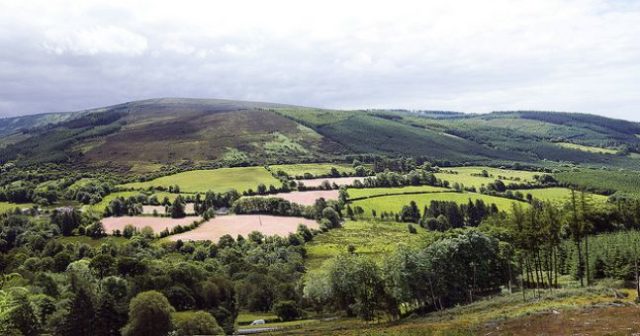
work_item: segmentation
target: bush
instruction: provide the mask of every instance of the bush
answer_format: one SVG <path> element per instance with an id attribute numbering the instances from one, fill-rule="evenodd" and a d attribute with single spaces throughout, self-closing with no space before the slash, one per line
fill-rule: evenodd
<path id="1" fill-rule="evenodd" d="M 297 304 L 293 301 L 280 301 L 274 304 L 273 310 L 276 315 L 283 321 L 289 321 L 294 320 L 300 317 L 301 313 L 297 306 Z"/>
<path id="2" fill-rule="evenodd" d="M 213 317 L 209 313 L 202 311 L 196 311 L 198 312 L 181 314 L 179 318 L 176 318 L 174 322 L 175 326 L 175 335 L 179 336 L 198 335 L 221 335 L 225 333 Z"/>

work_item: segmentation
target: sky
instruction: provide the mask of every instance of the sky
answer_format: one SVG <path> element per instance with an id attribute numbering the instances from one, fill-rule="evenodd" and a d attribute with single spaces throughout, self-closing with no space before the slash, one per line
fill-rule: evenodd
<path id="1" fill-rule="evenodd" d="M 0 1 L 0 117 L 46 112 L 79 110 L 142 99 L 165 97 L 219 98 L 275 102 L 327 108 L 395 108 L 473 112 L 516 110 L 578 111 L 640 121 L 640 0 L 600 0 L 566 1 L 555 0 L 389 1 L 314 1 L 243 0 L 225 1 L 56 1 Z"/>

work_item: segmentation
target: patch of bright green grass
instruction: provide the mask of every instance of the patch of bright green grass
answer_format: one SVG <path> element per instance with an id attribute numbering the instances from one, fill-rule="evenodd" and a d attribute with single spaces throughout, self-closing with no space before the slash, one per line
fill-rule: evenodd
<path id="1" fill-rule="evenodd" d="M 545 188 L 524 190 L 520 190 L 524 195 L 531 194 L 534 198 L 542 201 L 546 201 L 554 203 L 565 203 L 571 200 L 571 189 L 567 188 L 559 188 Z M 603 204 L 608 201 L 608 197 L 606 196 L 594 194 L 588 194 L 588 197 L 596 204 Z M 579 193 L 577 193 L 577 197 L 581 197 Z"/>
<path id="2" fill-rule="evenodd" d="M 372 210 L 376 211 L 378 217 L 383 212 L 399 214 L 404 205 L 409 205 L 411 201 L 415 201 L 421 212 L 425 206 L 429 206 L 432 201 L 444 201 L 455 202 L 459 204 L 467 204 L 470 199 L 475 202 L 475 200 L 480 199 L 484 201 L 486 205 L 495 204 L 499 210 L 508 212 L 512 209 L 512 205 L 515 201 L 510 199 L 474 193 L 464 193 L 449 192 L 445 193 L 437 193 L 415 194 L 386 196 L 359 200 L 352 202 L 351 207 L 359 206 L 364 209 L 364 216 L 368 217 L 372 217 Z"/>
<path id="3" fill-rule="evenodd" d="M 123 237 L 119 237 L 109 236 L 97 239 L 92 238 L 87 236 L 69 236 L 67 237 L 60 237 L 56 239 L 60 242 L 64 244 L 69 243 L 86 244 L 95 247 L 99 246 L 104 243 L 108 243 L 112 242 L 116 244 L 124 244 L 129 240 Z"/>
<path id="4" fill-rule="evenodd" d="M 469 175 L 469 176 L 481 174 L 485 171 L 495 180 L 500 176 L 504 178 L 503 180 L 516 180 L 518 179 L 523 182 L 533 182 L 536 175 L 542 175 L 538 172 L 523 171 L 519 170 L 506 169 L 502 169 L 489 167 L 477 166 L 472 167 L 468 167 L 446 168 L 446 170 L 452 170 L 464 175 Z"/>
<path id="5" fill-rule="evenodd" d="M 223 168 L 211 170 L 197 170 L 184 172 L 155 179 L 150 181 L 129 183 L 119 186 L 123 188 L 146 189 L 150 187 L 162 186 L 167 188 L 174 185 L 180 186 L 181 191 L 189 193 L 210 191 L 219 192 L 224 192 L 234 189 L 240 192 L 246 191 L 249 189 L 256 190 L 259 184 L 279 186 L 281 182 L 272 176 L 267 170 L 262 167 L 242 167 L 238 168 Z"/>
<path id="6" fill-rule="evenodd" d="M 417 234 L 410 234 L 407 223 L 400 223 L 362 220 L 356 221 L 347 220 L 342 228 L 334 229 L 316 236 L 313 241 L 306 245 L 308 256 L 306 265 L 311 271 L 319 269 L 323 263 L 342 252 L 346 252 L 349 245 L 353 245 L 358 253 L 366 254 L 374 256 L 381 255 L 394 251 L 399 242 L 416 248 L 425 247 L 438 235 L 416 225 Z"/>
<path id="7" fill-rule="evenodd" d="M 371 197 L 393 195 L 424 193 L 432 193 L 452 191 L 450 189 L 438 187 L 428 186 L 404 186 L 406 187 L 386 188 L 348 188 L 349 199 L 357 199 Z"/>
<path id="8" fill-rule="evenodd" d="M 277 320 L 278 318 L 275 314 L 271 313 L 255 312 L 249 312 L 243 311 L 238 314 L 236 321 L 239 324 L 245 324 L 250 323 L 256 320 L 264 319 L 265 321 L 270 320 Z"/>
<path id="9" fill-rule="evenodd" d="M 117 192 L 106 195 L 101 201 L 95 204 L 85 206 L 84 208 L 95 212 L 102 213 L 109 204 L 112 201 L 119 197 L 127 198 L 132 196 L 136 196 L 140 194 L 140 191 L 124 191 L 122 192 Z"/>
<path id="10" fill-rule="evenodd" d="M 560 143 L 555 143 L 559 146 L 565 148 L 583 151 L 586 152 L 602 154 L 617 154 L 618 150 L 613 149 L 609 148 L 605 148 L 575 144 L 571 143 L 559 142 Z"/>
<path id="11" fill-rule="evenodd" d="M 12 211 L 16 209 L 17 208 L 22 209 L 26 208 L 30 208 L 34 205 L 30 203 L 24 203 L 20 204 L 7 202 L 0 202 L 0 213 L 3 213 Z"/>
<path id="12" fill-rule="evenodd" d="M 311 164 L 297 164 L 275 165 L 270 166 L 271 170 L 275 173 L 281 170 L 293 177 L 302 176 L 306 173 L 316 176 L 329 174 L 331 172 L 331 168 L 335 168 L 341 173 L 353 174 L 355 171 L 351 164 L 346 164 L 322 163 L 313 163 Z"/>

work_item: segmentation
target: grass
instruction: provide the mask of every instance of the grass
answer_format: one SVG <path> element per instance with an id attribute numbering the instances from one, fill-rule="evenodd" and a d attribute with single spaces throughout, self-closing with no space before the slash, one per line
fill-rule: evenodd
<path id="1" fill-rule="evenodd" d="M 348 188 L 349 199 L 356 199 L 382 196 L 391 195 L 396 195 L 418 193 L 428 193 L 447 192 L 451 189 L 429 186 L 404 186 L 406 187 L 388 188 Z"/>
<path id="2" fill-rule="evenodd" d="M 128 239 L 121 237 L 117 237 L 109 236 L 98 239 L 94 239 L 90 237 L 86 236 L 69 236 L 67 237 L 61 237 L 57 238 L 58 242 L 65 244 L 69 243 L 84 244 L 90 245 L 92 247 L 97 247 L 104 243 L 110 243 L 112 242 L 118 245 L 126 243 Z"/>
<path id="3" fill-rule="evenodd" d="M 358 206 L 363 207 L 366 218 L 372 216 L 372 210 L 376 210 L 378 217 L 382 212 L 393 213 L 399 213 L 404 205 L 408 205 L 411 201 L 415 201 L 421 212 L 424 207 L 429 205 L 433 201 L 446 201 L 455 202 L 459 204 L 467 204 L 470 198 L 473 202 L 477 199 L 481 199 L 488 205 L 495 203 L 499 210 L 504 211 L 509 211 L 512 207 L 512 203 L 518 202 L 510 199 L 485 195 L 474 193 L 466 193 L 446 192 L 444 193 L 434 193 L 418 194 L 400 195 L 386 196 L 359 200 L 352 202 L 351 207 Z"/>
<path id="4" fill-rule="evenodd" d="M 398 223 L 362 220 L 354 221 L 345 221 L 343 228 L 331 230 L 315 237 L 314 240 L 306 245 L 308 256 L 306 265 L 311 271 L 319 269 L 323 263 L 342 252 L 346 252 L 349 245 L 353 245 L 358 253 L 374 256 L 384 255 L 384 254 L 394 251 L 398 244 L 393 244 L 389 242 L 401 242 L 407 245 L 417 247 L 424 247 L 437 235 L 416 225 L 415 224 L 418 234 L 410 234 L 406 223 Z"/>
<path id="5" fill-rule="evenodd" d="M 506 181 L 511 180 L 520 180 L 524 182 L 533 182 L 536 175 L 541 175 L 541 173 L 537 172 L 524 171 L 520 170 L 504 169 L 488 167 L 478 166 L 472 167 L 460 167 L 451 169 L 447 168 L 446 170 L 451 170 L 456 172 L 461 175 L 465 175 L 469 176 L 481 174 L 483 171 L 487 171 L 490 177 L 491 177 L 495 180 L 500 176 L 504 177 Z"/>
<path id="6" fill-rule="evenodd" d="M 596 317 L 606 322 L 608 317 L 597 313 L 611 314 L 612 317 L 631 308 L 631 314 L 625 314 L 629 318 L 616 321 L 637 329 L 635 317 L 638 311 L 637 307 L 631 305 L 635 297 L 634 291 L 625 289 L 616 289 L 617 292 L 627 296 L 622 299 L 615 297 L 613 288 L 599 285 L 590 288 L 564 289 L 556 290 L 552 293 L 544 291 L 541 299 L 534 298 L 532 289 L 527 291 L 527 299 L 523 300 L 521 293 L 505 294 L 480 300 L 471 304 L 454 307 L 441 312 L 436 312 L 423 316 L 410 317 L 398 322 L 391 323 L 385 322 L 368 324 L 354 319 L 341 319 L 336 321 L 322 322 L 306 325 L 294 330 L 283 330 L 281 334 L 294 335 L 341 335 L 345 336 L 358 335 L 380 336 L 385 335 L 403 335 L 407 336 L 430 335 L 532 335 L 532 330 L 541 335 L 572 334 L 569 324 L 563 332 L 555 333 L 542 331 L 549 327 L 543 324 L 534 329 L 527 323 L 523 323 L 522 319 L 529 319 L 553 311 L 559 311 L 558 316 L 573 316 L 571 312 L 596 312 L 577 322 L 583 325 L 592 325 L 594 331 L 602 331 L 601 324 L 592 324 L 592 318 Z M 611 307 L 600 310 L 595 307 L 613 303 L 623 303 L 625 307 L 615 309 Z M 512 325 L 510 334 L 501 332 L 495 327 L 504 324 Z M 547 316 L 543 322 L 558 319 Z M 627 334 L 623 333 L 603 333 L 606 334 Z M 583 334 L 602 334 L 597 332 Z"/>
<path id="7" fill-rule="evenodd" d="M 277 320 L 278 318 L 275 314 L 268 312 L 249 312 L 243 311 L 241 312 L 240 312 L 236 320 L 237 324 L 247 324 L 253 322 L 253 321 L 262 319 L 266 321 L 271 320 Z"/>
<path id="8" fill-rule="evenodd" d="M 536 189 L 520 190 L 524 195 L 531 194 L 534 198 L 543 201 L 548 201 L 554 203 L 565 203 L 569 201 L 571 197 L 571 189 L 567 188 L 562 188 L 559 187 L 555 188 L 544 188 Z M 606 196 L 594 194 L 589 194 L 589 197 L 597 204 L 603 204 L 608 201 L 608 197 Z"/>
<path id="9" fill-rule="evenodd" d="M 578 144 L 562 142 L 558 142 L 560 143 L 555 143 L 559 146 L 565 148 L 583 151 L 586 152 L 601 154 L 609 154 L 613 155 L 618 153 L 619 151 L 614 149 L 591 146 L 582 145 Z"/>
<path id="10" fill-rule="evenodd" d="M 106 195 L 101 201 L 95 204 L 85 206 L 85 210 L 86 209 L 100 213 L 102 213 L 107 206 L 108 206 L 110 202 L 119 197 L 127 198 L 131 196 L 135 196 L 141 193 L 138 191 L 124 191 L 122 192 L 117 192 Z"/>
<path id="11" fill-rule="evenodd" d="M 282 170 L 290 176 L 295 177 L 302 176 L 307 173 L 317 176 L 327 175 L 331 172 L 331 168 L 335 168 L 341 173 L 353 174 L 355 171 L 353 167 L 349 164 L 318 163 L 313 163 L 309 164 L 297 164 L 275 165 L 270 166 L 270 168 L 274 173 Z"/>
<path id="12" fill-rule="evenodd" d="M 122 188 L 145 189 L 159 186 L 168 187 L 174 185 L 180 186 L 181 191 L 189 193 L 212 191 L 217 192 L 223 192 L 235 189 L 239 192 L 247 191 L 249 189 L 256 190 L 259 184 L 279 186 L 281 182 L 272 176 L 267 170 L 262 167 L 241 167 L 239 168 L 223 168 L 211 170 L 194 170 L 158 178 L 154 180 L 143 182 L 137 182 L 121 185 Z"/>
<path id="13" fill-rule="evenodd" d="M 0 202 L 0 213 L 3 213 L 15 210 L 17 208 L 22 209 L 26 208 L 30 208 L 34 205 L 31 203 L 19 203 L 21 204 L 16 203 L 4 202 Z"/>

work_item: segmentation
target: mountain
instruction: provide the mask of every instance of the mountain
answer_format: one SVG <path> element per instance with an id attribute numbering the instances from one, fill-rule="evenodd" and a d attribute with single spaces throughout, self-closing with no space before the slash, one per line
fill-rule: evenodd
<path id="1" fill-rule="evenodd" d="M 0 163 L 13 162 L 21 166 L 52 162 L 117 168 L 123 171 L 143 164 L 216 163 L 222 165 L 231 165 L 338 160 L 354 155 L 410 156 L 451 163 L 514 163 L 546 165 L 568 162 L 596 166 L 607 166 L 640 169 L 640 137 L 640 124 L 586 114 L 526 111 L 497 112 L 479 115 L 453 112 L 391 110 L 341 111 L 268 103 L 207 99 L 165 98 L 131 102 L 102 108 L 65 113 L 57 113 L 0 119 Z"/>

